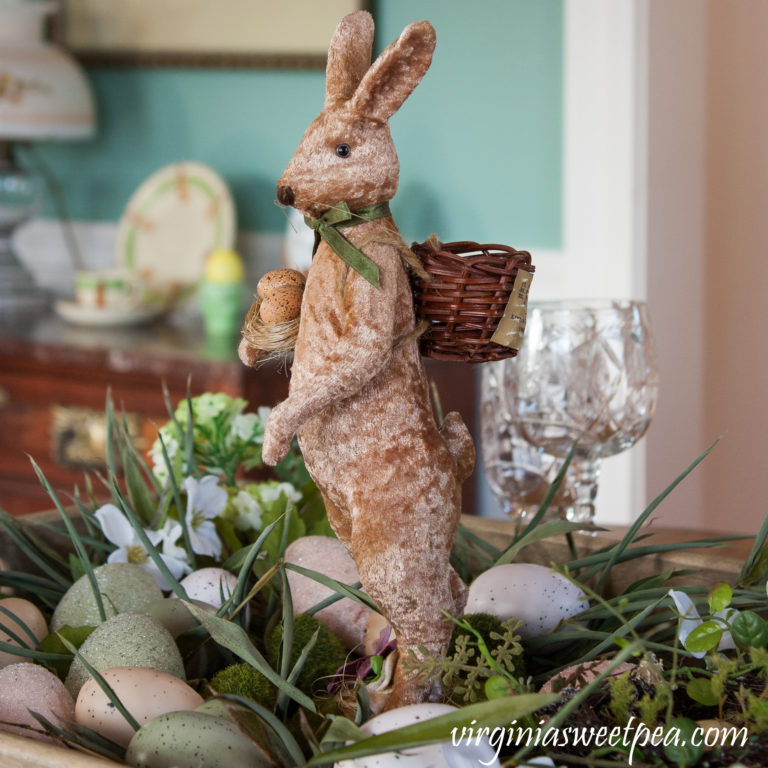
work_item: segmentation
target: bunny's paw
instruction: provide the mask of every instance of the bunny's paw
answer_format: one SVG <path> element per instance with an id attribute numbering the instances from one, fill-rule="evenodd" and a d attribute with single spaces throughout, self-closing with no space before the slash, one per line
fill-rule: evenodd
<path id="1" fill-rule="evenodd" d="M 294 431 L 286 425 L 286 421 L 283 417 L 283 402 L 273 409 L 267 422 L 262 447 L 262 459 L 265 465 L 274 466 L 280 463 L 289 452 Z"/>

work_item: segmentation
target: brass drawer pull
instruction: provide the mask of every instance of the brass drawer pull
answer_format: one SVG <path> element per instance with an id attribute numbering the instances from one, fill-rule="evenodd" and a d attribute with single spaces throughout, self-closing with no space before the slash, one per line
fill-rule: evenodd
<path id="1" fill-rule="evenodd" d="M 81 470 L 90 469 L 102 469 L 106 467 L 107 432 L 106 417 L 103 411 L 88 408 L 53 404 L 51 408 L 51 457 L 62 467 Z M 126 419 L 133 444 L 141 451 L 140 425 L 141 418 L 136 414 L 126 414 Z"/>

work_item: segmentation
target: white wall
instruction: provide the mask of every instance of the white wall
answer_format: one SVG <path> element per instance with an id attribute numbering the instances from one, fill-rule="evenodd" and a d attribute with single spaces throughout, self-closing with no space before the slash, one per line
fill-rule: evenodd
<path id="1" fill-rule="evenodd" d="M 655 493 L 720 435 L 723 439 L 701 467 L 679 488 L 661 510 L 662 523 L 689 528 L 755 533 L 768 509 L 768 445 L 765 438 L 768 425 L 768 357 L 764 352 L 768 329 L 768 84 L 768 4 L 760 0 L 675 0 L 651 0 L 649 31 L 649 181 L 648 232 L 649 302 L 658 327 L 662 374 L 662 398 L 648 445 L 648 489 Z"/>
<path id="2" fill-rule="evenodd" d="M 645 104 L 639 97 L 643 75 L 636 62 L 643 56 L 644 42 L 638 31 L 637 10 L 633 3 L 610 0 L 565 0 L 564 100 L 563 247 L 557 251 L 535 251 L 536 272 L 533 297 L 537 300 L 572 298 L 645 298 L 645 253 L 643 245 L 644 206 L 638 196 L 643 188 L 642 142 Z M 645 448 L 642 442 L 630 451 L 603 461 L 597 500 L 597 521 L 604 523 L 627 523 L 640 513 L 645 501 Z M 483 503 L 486 515 L 498 509 L 485 488 Z"/>
<path id="3" fill-rule="evenodd" d="M 720 528 L 754 533 L 768 511 L 768 265 L 768 44 L 768 3 L 758 0 L 710 0 L 708 37 L 707 174 L 707 280 L 705 300 L 705 429 L 707 436 L 724 435 L 709 461 L 704 477 L 705 501 L 695 522 L 705 528 Z"/>
<path id="4" fill-rule="evenodd" d="M 700 0 L 650 0 L 648 17 L 647 96 L 648 113 L 647 154 L 647 278 L 649 307 L 655 328 L 660 371 L 660 396 L 653 425 L 647 437 L 647 493 L 650 499 L 661 491 L 712 442 L 704 426 L 706 245 L 705 240 L 706 171 L 707 3 Z M 694 526 L 703 503 L 705 466 L 683 483 L 659 510 L 658 516 L 668 525 Z"/>

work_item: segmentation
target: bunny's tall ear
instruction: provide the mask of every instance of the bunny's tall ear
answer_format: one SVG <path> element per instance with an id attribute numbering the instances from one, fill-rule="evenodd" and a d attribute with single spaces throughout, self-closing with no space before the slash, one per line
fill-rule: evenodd
<path id="1" fill-rule="evenodd" d="M 430 65 L 436 42 L 435 30 L 428 21 L 420 21 L 411 24 L 404 30 L 400 37 L 386 48 L 366 73 L 351 100 L 351 105 L 354 111 L 365 116 L 384 121 L 388 120 L 399 108 L 421 80 Z"/>
<path id="2" fill-rule="evenodd" d="M 325 108 L 338 102 L 347 100 L 351 98 L 371 63 L 372 48 L 374 35 L 374 23 L 371 14 L 366 11 L 357 11 L 346 16 L 339 22 L 332 37 L 329 48 L 326 71 L 326 89 Z"/>

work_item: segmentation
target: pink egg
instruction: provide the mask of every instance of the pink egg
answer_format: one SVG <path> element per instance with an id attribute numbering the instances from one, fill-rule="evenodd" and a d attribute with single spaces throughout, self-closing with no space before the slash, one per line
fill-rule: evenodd
<path id="1" fill-rule="evenodd" d="M 39 733 L 22 728 L 0 725 L 0 729 L 45 741 L 57 743 L 57 740 L 44 734 L 41 726 L 27 710 L 39 713 L 55 725 L 63 725 L 62 721 L 74 721 L 74 701 L 62 682 L 52 673 L 42 666 L 27 663 L 9 665 L 0 671 L 0 721 L 31 726 Z"/>
<path id="2" fill-rule="evenodd" d="M 31 632 L 38 641 L 42 640 L 48 633 L 47 622 L 38 608 L 31 602 L 21 598 L 9 597 L 0 600 L 0 608 L 5 609 L 0 612 L 0 641 L 18 646 L 20 644 L 16 638 L 20 639 L 28 647 L 34 647 L 34 641 L 27 632 Z M 4 651 L 0 653 L 0 667 L 25 662 L 28 658 L 15 655 L 9 652 Z"/>
<path id="3" fill-rule="evenodd" d="M 359 581 L 359 575 L 354 561 L 340 540 L 326 536 L 307 536 L 294 540 L 285 551 L 285 562 L 295 564 L 320 573 L 344 584 L 350 585 Z M 349 598 L 343 598 L 313 615 L 338 637 L 348 649 L 358 648 L 362 644 L 370 609 Z M 288 569 L 287 573 L 295 615 L 303 613 L 335 592 L 310 578 Z"/>

